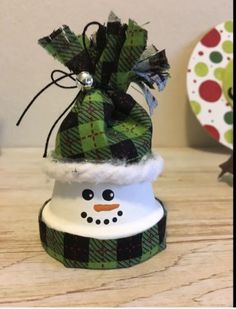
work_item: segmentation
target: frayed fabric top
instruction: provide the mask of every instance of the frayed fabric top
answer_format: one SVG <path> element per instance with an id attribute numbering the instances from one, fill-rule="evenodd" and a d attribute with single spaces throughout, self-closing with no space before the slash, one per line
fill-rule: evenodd
<path id="1" fill-rule="evenodd" d="M 63 26 L 49 35 L 40 39 L 39 44 L 58 60 L 78 76 L 82 74 L 87 78 L 82 81 L 82 90 L 77 96 L 70 111 L 62 122 L 56 136 L 56 143 L 53 158 L 62 169 L 66 180 L 71 180 L 67 173 L 69 161 L 73 166 L 78 164 L 80 170 L 87 167 L 89 163 L 98 165 L 99 169 L 105 161 L 116 168 L 115 162 L 125 162 L 125 166 L 134 165 L 133 170 L 140 164 L 143 169 L 146 157 L 152 156 L 152 122 L 149 114 L 126 92 L 131 82 L 136 83 L 144 93 L 151 113 L 157 104 L 149 89 L 157 85 L 159 90 L 163 90 L 167 81 L 169 65 L 164 50 L 160 51 L 154 46 L 147 47 L 147 31 L 131 19 L 128 24 L 124 24 L 112 13 L 109 17 L 106 25 L 102 25 L 96 22 L 89 23 L 84 29 L 93 24 L 98 25 L 98 30 L 89 38 L 85 35 L 85 31 L 80 35 L 75 35 L 68 26 Z M 154 172 L 146 172 L 147 176 L 141 177 L 153 180 L 154 173 L 159 176 L 161 161 L 155 157 L 149 164 L 153 163 Z M 78 175 L 83 179 L 80 172 L 73 178 L 78 180 Z M 108 177 L 108 181 L 113 181 L 113 177 Z M 89 79 L 89 85 L 84 85 Z M 59 173 L 54 173 L 57 178 Z M 131 177 L 129 183 L 135 177 Z M 81 166 L 82 161 L 86 163 Z"/>

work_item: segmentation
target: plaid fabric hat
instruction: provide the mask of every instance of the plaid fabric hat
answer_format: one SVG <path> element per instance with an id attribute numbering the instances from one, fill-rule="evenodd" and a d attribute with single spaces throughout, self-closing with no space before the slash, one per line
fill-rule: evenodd
<path id="1" fill-rule="evenodd" d="M 154 156 L 151 149 L 152 133 L 152 123 L 149 114 L 126 92 L 131 82 L 136 83 L 142 90 L 145 96 L 151 113 L 157 102 L 149 90 L 156 84 L 160 90 L 164 89 L 168 75 L 169 66 L 164 50 L 159 52 L 154 46 L 147 47 L 147 31 L 140 26 L 133 20 L 129 20 L 128 24 L 122 24 L 118 18 L 112 13 L 109 17 L 107 25 L 100 25 L 96 33 L 91 38 L 85 37 L 85 32 L 81 35 L 74 34 L 68 26 L 64 26 L 39 40 L 39 44 L 74 73 L 78 74 L 84 71 L 89 72 L 94 80 L 91 87 L 84 88 L 77 96 L 73 106 L 61 124 L 56 137 L 56 144 L 46 171 L 51 176 L 65 181 L 72 178 L 71 173 L 73 173 L 73 181 L 85 181 L 80 171 L 82 165 L 83 171 L 89 169 L 93 163 L 93 169 L 100 168 L 100 181 L 107 179 L 107 163 L 111 164 L 109 173 L 113 173 L 112 167 L 133 165 L 133 170 L 138 171 L 140 175 L 146 171 L 147 180 L 154 180 L 161 172 L 163 160 L 158 156 Z M 94 174 L 90 172 L 91 178 L 86 180 L 94 180 Z M 135 176 L 136 182 L 140 181 L 140 177 Z M 133 173 L 129 183 L 134 181 Z"/>

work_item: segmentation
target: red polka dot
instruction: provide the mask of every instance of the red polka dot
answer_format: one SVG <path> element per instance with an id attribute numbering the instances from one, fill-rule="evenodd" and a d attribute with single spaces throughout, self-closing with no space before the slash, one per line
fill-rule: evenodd
<path id="1" fill-rule="evenodd" d="M 201 51 L 199 51 L 198 55 L 199 54 L 201 57 L 204 53 Z"/>
<path id="2" fill-rule="evenodd" d="M 210 113 L 213 111 L 210 109 L 207 111 Z"/>
<path id="3" fill-rule="evenodd" d="M 210 125 L 204 125 L 203 127 L 207 130 L 210 135 L 216 140 L 219 141 L 220 137 L 220 135 L 218 131 L 214 126 Z"/>
<path id="4" fill-rule="evenodd" d="M 207 47 L 213 47 L 217 46 L 220 41 L 221 37 L 219 32 L 214 28 L 204 36 L 201 41 L 202 44 Z"/>
<path id="5" fill-rule="evenodd" d="M 201 98 L 208 102 L 215 102 L 221 97 L 222 91 L 220 85 L 216 82 L 212 80 L 207 80 L 202 83 L 199 88 L 199 94 Z"/>

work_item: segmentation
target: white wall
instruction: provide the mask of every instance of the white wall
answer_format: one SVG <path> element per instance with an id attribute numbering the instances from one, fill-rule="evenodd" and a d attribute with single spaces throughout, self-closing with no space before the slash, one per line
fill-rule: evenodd
<path id="1" fill-rule="evenodd" d="M 68 24 L 73 31 L 80 33 L 87 22 L 95 20 L 104 23 L 111 9 L 126 22 L 129 16 L 141 24 L 151 21 L 146 27 L 149 31 L 149 42 L 155 44 L 159 49 L 166 48 L 170 63 L 172 67 L 171 72 L 172 77 L 166 90 L 162 94 L 157 94 L 160 104 L 153 117 L 154 127 L 154 135 L 153 142 L 154 146 L 217 145 L 203 131 L 191 111 L 187 100 L 185 84 L 187 62 L 193 48 L 202 35 L 212 27 L 232 17 L 232 11 L 233 1 L 229 0 L 87 0 L 0 0 L 0 67 L 1 71 L 0 86 L 0 146 L 39 146 L 43 145 L 49 129 L 56 118 L 70 102 L 75 94 L 75 90 L 64 90 L 53 87 L 40 97 L 32 108 L 19 128 L 14 125 L 25 106 L 38 90 L 49 81 L 51 70 L 62 67 L 37 44 L 37 40 L 63 24 Z M 132 91 L 136 99 L 144 105 L 144 100 L 140 94 Z"/>

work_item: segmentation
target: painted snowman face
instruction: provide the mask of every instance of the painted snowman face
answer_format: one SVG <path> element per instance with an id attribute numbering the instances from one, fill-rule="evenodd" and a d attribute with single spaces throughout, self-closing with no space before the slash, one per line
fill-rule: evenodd
<path id="1" fill-rule="evenodd" d="M 108 225 L 112 223 L 116 223 L 123 214 L 123 210 L 120 210 L 121 204 L 115 201 L 115 195 L 114 191 L 110 189 L 106 189 L 101 192 L 100 201 L 95 201 L 94 196 L 94 191 L 90 189 L 84 189 L 82 192 L 82 198 L 86 201 L 88 201 L 88 208 L 83 210 L 81 213 L 81 218 L 85 219 L 89 223 L 94 223 L 97 225 L 103 224 Z"/>
<path id="2" fill-rule="evenodd" d="M 72 234 L 103 239 L 112 239 L 129 236 L 142 231 L 152 226 L 160 220 L 164 213 L 163 209 L 159 202 L 155 199 L 153 192 L 151 183 L 146 182 L 133 184 L 124 186 L 119 186 L 106 184 L 74 183 L 65 183 L 55 182 L 52 199 L 46 206 L 43 211 L 43 220 L 50 226 L 56 229 L 65 231 Z"/>

